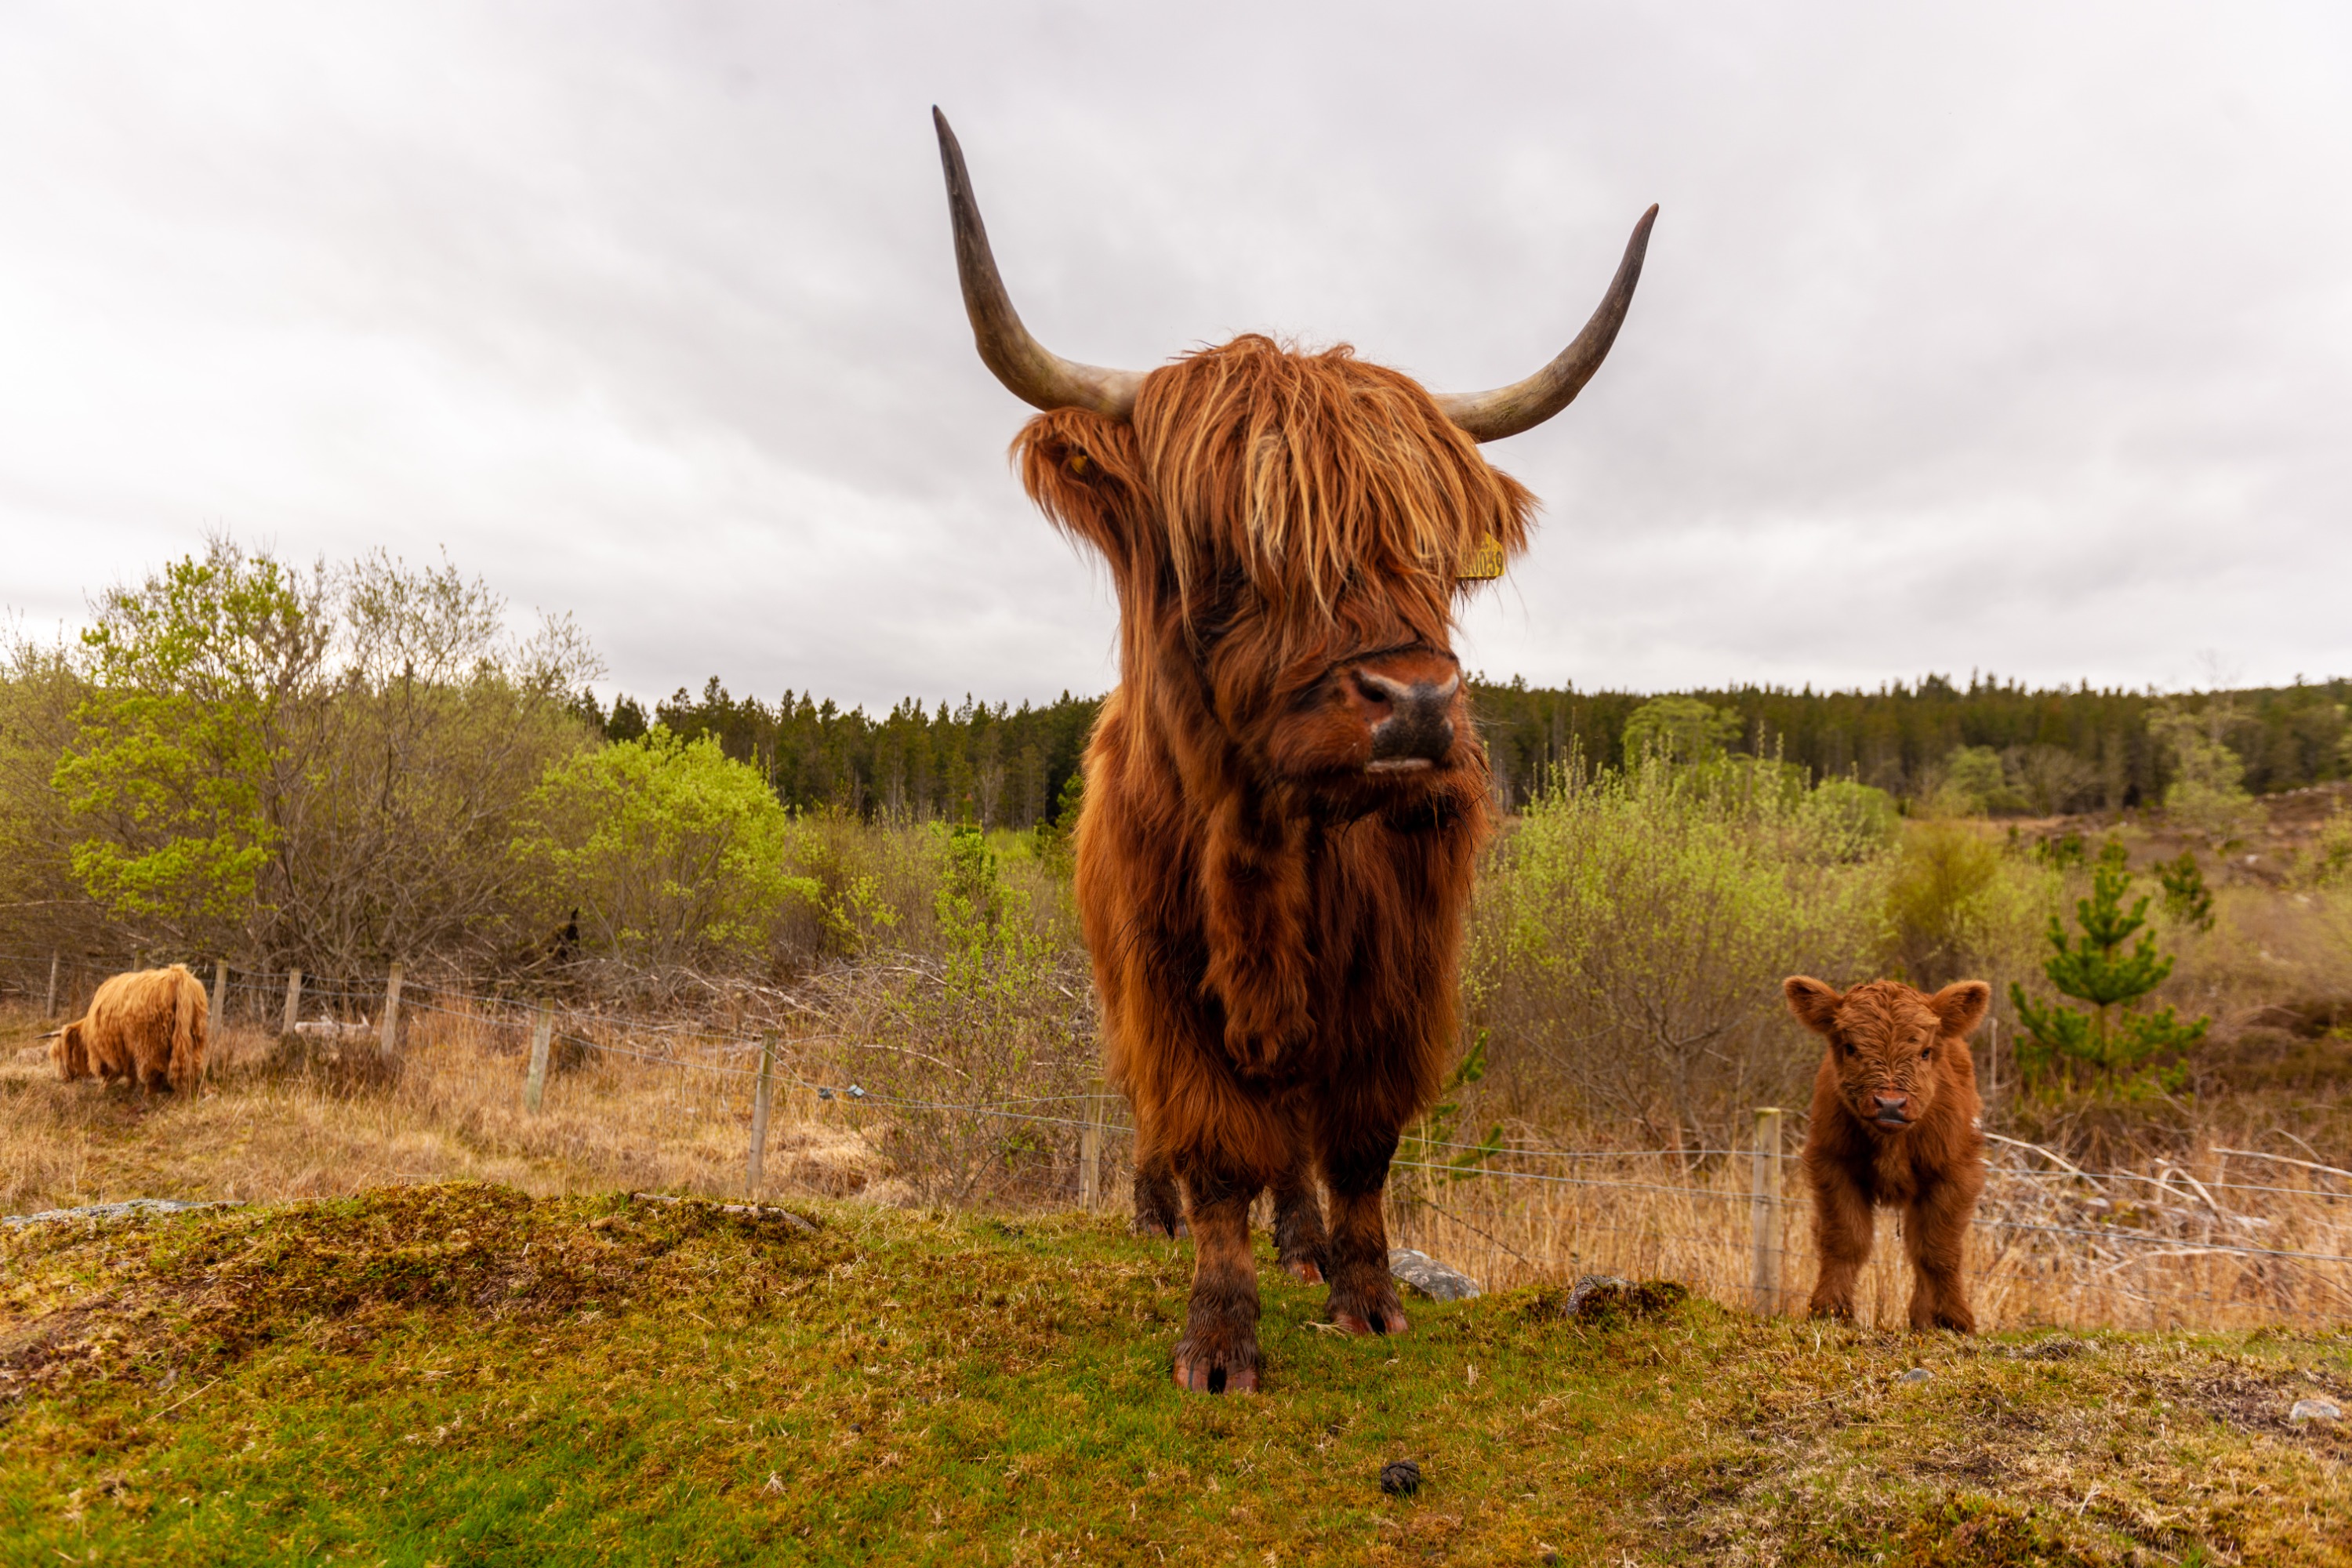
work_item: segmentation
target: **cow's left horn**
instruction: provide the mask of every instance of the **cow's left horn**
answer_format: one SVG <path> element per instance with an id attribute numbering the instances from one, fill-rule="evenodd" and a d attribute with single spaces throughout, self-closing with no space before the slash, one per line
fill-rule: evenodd
<path id="1" fill-rule="evenodd" d="M 1030 334 L 1014 310 L 996 267 L 957 139 L 936 105 L 933 113 L 947 184 L 961 285 L 981 358 L 1011 392 L 1039 409 L 1082 408 L 1121 421 L 1131 416 L 1143 374 L 1079 363 L 1055 355 Z"/>
<path id="2" fill-rule="evenodd" d="M 1480 443 L 1497 440 L 1524 432 L 1548 420 L 1569 404 L 1601 365 L 1622 325 L 1638 281 L 1652 226 L 1659 210 L 1654 204 L 1636 224 L 1607 294 L 1576 339 L 1549 363 L 1529 378 L 1511 385 L 1476 394 L 1436 395 L 1435 402 L 1451 421 Z"/>

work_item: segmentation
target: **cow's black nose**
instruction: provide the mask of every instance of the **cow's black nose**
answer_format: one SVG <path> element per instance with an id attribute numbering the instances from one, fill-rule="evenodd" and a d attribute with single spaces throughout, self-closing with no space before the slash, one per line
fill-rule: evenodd
<path id="1" fill-rule="evenodd" d="M 1449 713 L 1460 683 L 1458 674 L 1440 682 L 1404 682 L 1360 669 L 1354 674 L 1360 693 L 1367 702 L 1387 710 L 1371 727 L 1372 758 L 1374 764 L 1440 761 L 1450 752 L 1455 735 Z"/>

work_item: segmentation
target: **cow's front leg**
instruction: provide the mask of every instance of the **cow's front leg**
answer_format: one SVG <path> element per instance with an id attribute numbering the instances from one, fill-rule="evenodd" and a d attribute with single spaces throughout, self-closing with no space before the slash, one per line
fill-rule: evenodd
<path id="1" fill-rule="evenodd" d="M 1330 1189 L 1330 1229 L 1327 1249 L 1331 1284 L 1329 1309 L 1333 1322 L 1355 1334 L 1404 1333 L 1409 1328 L 1390 1270 L 1383 1204 L 1385 1180 L 1397 1142 L 1393 1129 L 1370 1134 L 1359 1133 L 1326 1153 L 1326 1177 Z"/>
<path id="2" fill-rule="evenodd" d="M 1196 1251 L 1196 1268 L 1185 1329 L 1174 1353 L 1173 1375 L 1180 1387 L 1204 1393 L 1255 1392 L 1258 1386 L 1257 1321 L 1260 1309 L 1255 1259 L 1249 1246 L 1249 1211 L 1260 1187 L 1256 1182 L 1230 1172 L 1192 1169 L 1184 1173 L 1190 1223 Z"/>
<path id="3" fill-rule="evenodd" d="M 1291 1165 L 1274 1184 L 1274 1236 L 1279 1262 L 1293 1277 L 1308 1285 L 1322 1282 L 1327 1275 L 1328 1238 L 1311 1158 L 1301 1145 Z"/>

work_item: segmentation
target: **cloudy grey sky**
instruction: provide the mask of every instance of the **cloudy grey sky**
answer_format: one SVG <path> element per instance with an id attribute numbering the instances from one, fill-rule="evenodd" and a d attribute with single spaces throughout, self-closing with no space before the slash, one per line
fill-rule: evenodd
<path id="1" fill-rule="evenodd" d="M 1026 508 L 1003 457 L 1025 412 L 975 360 L 957 293 L 928 106 L 954 119 L 1014 298 L 1043 339 L 1070 357 L 1139 366 L 1244 329 L 1341 342 L 1452 391 L 1517 378 L 1556 352 L 1591 309 L 1642 207 L 1664 204 L 1639 297 L 1608 366 L 1558 421 L 1488 449 L 1547 502 L 1538 547 L 1466 619 L 1468 662 L 1542 684 L 1866 683 L 1980 667 L 2041 682 L 2200 684 L 2201 649 L 2247 682 L 2352 671 L 2352 10 L 2337 4 L 1466 5 L 707 4 L 130 5 L 0 3 L 0 597 L 36 630 L 79 619 L 87 593 L 196 547 L 210 527 L 295 556 L 448 552 L 518 604 L 575 612 L 625 688 L 650 697 L 717 671 L 738 692 L 1025 699 L 1108 684 L 1113 614 L 1104 580 Z"/>

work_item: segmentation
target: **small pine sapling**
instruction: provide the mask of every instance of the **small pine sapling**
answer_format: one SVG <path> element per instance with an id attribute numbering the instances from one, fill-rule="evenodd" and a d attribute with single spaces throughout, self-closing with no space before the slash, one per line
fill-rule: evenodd
<path id="1" fill-rule="evenodd" d="M 2166 913 L 2175 921 L 2201 931 L 2209 931 L 2214 923 L 2213 908 L 2214 898 L 2191 851 L 2185 847 L 2175 861 L 2158 861 L 2155 868 L 2163 889 L 2162 906 Z"/>
<path id="2" fill-rule="evenodd" d="M 2110 1088 L 2138 1081 L 2172 1093 L 2186 1084 L 2186 1068 L 2179 1064 L 2158 1065 L 2158 1057 L 2185 1051 L 2203 1038 L 2210 1018 L 2181 1022 L 2170 1005 L 2155 1012 L 2135 1011 L 2130 1005 L 2155 990 L 2170 973 L 2176 961 L 2157 952 L 2155 931 L 2144 929 L 2151 895 L 2142 895 L 2126 911 L 2123 901 L 2132 882 L 2123 845 L 2110 839 L 2094 868 L 2092 896 L 2076 901 L 2080 938 L 2071 940 L 2059 918 L 2053 915 L 2048 936 L 2056 953 L 2044 963 L 2044 973 L 2061 994 L 2093 1004 L 2089 1012 L 2053 1003 L 2037 1008 L 2015 982 L 2010 998 L 2030 1038 L 2021 1042 L 2020 1066 L 2027 1074 L 2046 1077 L 2056 1071 L 2087 1072 Z"/>

